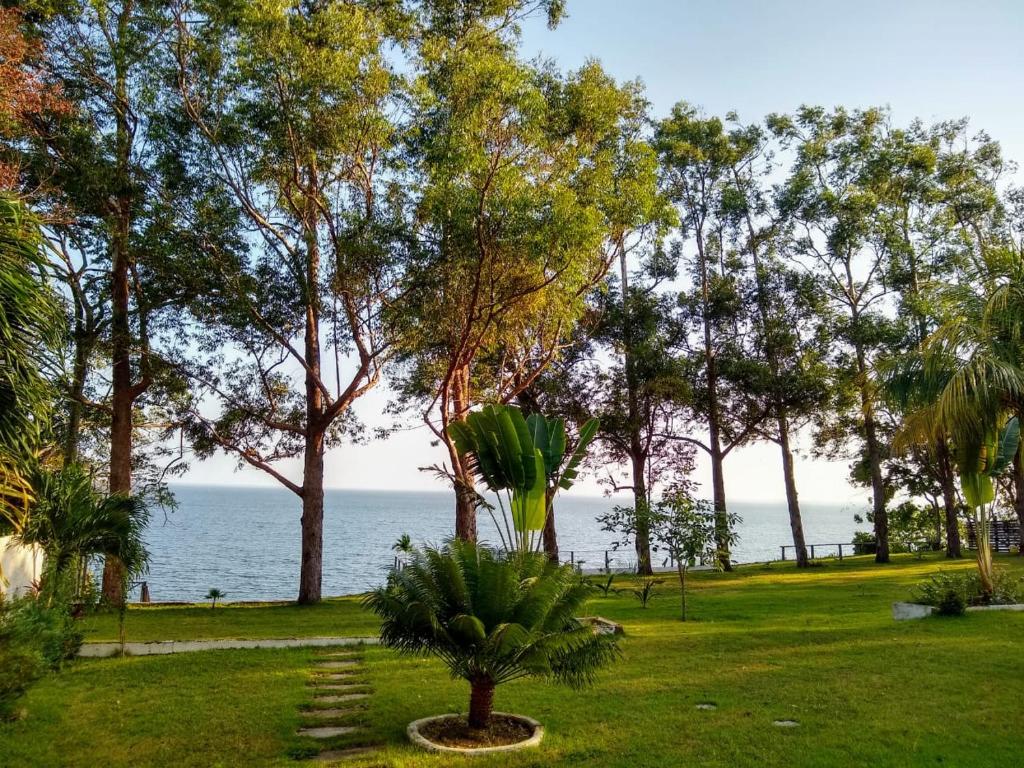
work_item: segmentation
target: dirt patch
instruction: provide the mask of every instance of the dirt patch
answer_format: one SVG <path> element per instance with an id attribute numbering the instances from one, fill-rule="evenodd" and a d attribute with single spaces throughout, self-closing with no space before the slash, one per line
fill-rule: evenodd
<path id="1" fill-rule="evenodd" d="M 493 715 L 487 728 L 483 729 L 470 728 L 465 717 L 453 717 L 424 724 L 420 729 L 421 735 L 430 741 L 443 746 L 467 748 L 503 746 L 514 744 L 527 740 L 533 735 L 533 727 L 516 718 L 503 715 Z"/>

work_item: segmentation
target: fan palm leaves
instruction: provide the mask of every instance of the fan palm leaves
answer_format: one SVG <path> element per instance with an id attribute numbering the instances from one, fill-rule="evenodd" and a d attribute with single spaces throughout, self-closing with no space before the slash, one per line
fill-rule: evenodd
<path id="1" fill-rule="evenodd" d="M 571 488 L 590 443 L 597 434 L 598 421 L 593 419 L 584 424 L 574 451 L 566 458 L 565 423 L 560 419 L 548 419 L 537 413 L 525 418 L 518 407 L 505 405 L 489 405 L 468 415 L 464 422 L 454 422 L 447 427 L 458 451 L 468 457 L 470 468 L 501 501 L 502 492 L 507 497 L 512 520 L 511 526 L 504 520 L 504 528 L 494 520 L 506 549 L 532 549 L 537 540 L 530 533 L 543 529 L 551 501 L 557 490 Z"/>
<path id="2" fill-rule="evenodd" d="M 472 542 L 455 540 L 440 548 L 425 548 L 414 552 L 407 567 L 390 575 L 388 584 L 369 594 L 364 604 L 381 618 L 381 643 L 407 654 L 432 654 L 443 660 L 453 676 L 471 682 L 470 723 L 475 727 L 485 727 L 490 715 L 494 686 L 523 677 L 546 677 L 578 688 L 591 682 L 597 670 L 619 653 L 613 637 L 600 635 L 574 618 L 592 590 L 570 567 L 553 564 L 540 553 L 521 551 L 499 553 Z"/>

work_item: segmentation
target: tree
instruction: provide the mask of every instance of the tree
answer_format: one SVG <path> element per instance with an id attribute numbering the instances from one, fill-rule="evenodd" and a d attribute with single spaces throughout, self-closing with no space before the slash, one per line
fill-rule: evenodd
<path id="1" fill-rule="evenodd" d="M 603 277 L 625 232 L 641 222 L 653 182 L 653 160 L 638 139 L 645 109 L 636 85 L 618 86 L 593 62 L 567 77 L 518 60 L 518 17 L 532 9 L 546 9 L 552 22 L 560 17 L 562 3 L 509 1 L 487 4 L 485 10 L 453 15 L 448 4 L 426 4 L 419 47 L 417 130 L 410 155 L 415 175 L 416 260 L 409 274 L 412 290 L 403 320 L 408 329 L 402 397 L 405 405 L 416 405 L 438 440 L 446 446 L 456 498 L 456 536 L 469 540 L 476 537 L 474 477 L 448 435 L 448 424 L 465 419 L 473 403 L 508 403 L 528 387 L 560 353 L 586 309 L 586 295 Z"/>
<path id="2" fill-rule="evenodd" d="M 138 497 L 99 493 L 94 487 L 92 475 L 79 465 L 71 465 L 53 470 L 37 464 L 31 474 L 33 500 L 24 523 L 14 538 L 21 545 L 41 547 L 46 556 L 42 585 L 43 593 L 51 602 L 62 585 L 70 584 L 76 589 L 88 575 L 90 560 L 95 556 L 116 558 L 124 567 L 124 583 L 120 584 L 119 594 L 124 594 L 127 580 L 143 572 L 148 565 L 148 553 L 144 544 L 143 533 L 149 520 L 149 512 L 144 500 Z"/>
<path id="3" fill-rule="evenodd" d="M 415 552 L 406 567 L 390 574 L 388 584 L 367 595 L 365 605 L 381 618 L 381 643 L 406 654 L 430 654 L 441 658 L 453 676 L 470 682 L 469 726 L 486 728 L 492 711 L 495 686 L 524 677 L 549 678 L 578 688 L 592 681 L 597 670 L 614 659 L 619 652 L 613 635 L 601 635 L 574 618 L 591 590 L 569 565 L 552 564 L 542 553 L 518 551 L 501 556 L 473 542 L 454 540 L 440 550 L 428 549 Z"/>
<path id="4" fill-rule="evenodd" d="M 163 41 L 171 23 L 166 4 L 147 0 L 76 1 L 40 7 L 31 16 L 35 33 L 60 55 L 47 55 L 43 72 L 72 107 L 57 120 L 37 121 L 24 154 L 23 173 L 44 191 L 40 198 L 57 251 L 61 275 L 68 283 L 75 319 L 72 337 L 74 362 L 66 387 L 68 402 L 64 432 L 65 454 L 69 460 L 78 459 L 82 406 L 98 414 L 108 445 L 99 458 L 109 463 L 109 492 L 127 497 L 136 489 L 133 477 L 137 463 L 136 434 L 146 405 L 167 400 L 168 390 L 161 381 L 166 373 L 151 345 L 158 329 L 160 311 L 175 303 L 148 269 L 166 253 L 154 253 L 167 242 L 152 237 L 152 226 L 170 204 L 153 191 L 159 187 L 159 173 L 149 150 L 156 104 L 164 73 Z M 123 567 L 113 557 L 104 565 L 103 598 L 116 605 L 122 602 Z M 92 375 L 109 378 L 109 394 L 100 403 L 87 400 L 87 382 Z M 102 351 L 106 362 L 98 371 L 93 367 Z"/>
<path id="5" fill-rule="evenodd" d="M 696 500 L 683 492 L 672 492 L 660 500 L 653 515 L 652 526 L 657 548 L 666 551 L 675 563 L 680 583 L 681 605 L 681 619 L 686 622 L 686 578 L 688 569 L 696 561 L 709 562 L 721 568 L 721 559 L 719 551 L 720 530 L 715 509 L 704 500 Z M 735 544 L 738 538 L 733 532 L 741 520 L 735 513 L 728 513 L 727 526 L 729 533 L 728 544 L 730 548 Z"/>
<path id="6" fill-rule="evenodd" d="M 750 439 L 766 415 L 760 404 L 731 381 L 731 365 L 742 365 L 746 356 L 740 331 L 747 308 L 737 292 L 742 263 L 724 247 L 728 209 L 736 151 L 718 118 L 703 118 L 696 109 L 682 102 L 674 107 L 671 116 L 659 123 L 654 141 L 661 159 L 665 192 L 680 211 L 681 240 L 675 244 L 676 257 L 685 261 L 692 288 L 682 291 L 679 300 L 687 324 L 694 333 L 687 336 L 685 355 L 691 372 L 692 390 L 690 409 L 707 428 L 707 442 L 693 438 L 686 438 L 707 454 L 711 462 L 713 499 L 718 518 L 720 556 L 723 568 L 732 569 L 729 556 L 724 461 L 730 452 Z M 694 244 L 691 253 L 684 248 L 687 242 Z"/>
<path id="7" fill-rule="evenodd" d="M 723 213 L 727 226 L 727 241 L 745 261 L 739 289 L 743 301 L 757 308 L 750 316 L 746 361 L 733 361 L 730 370 L 747 397 L 759 403 L 749 413 L 766 415 L 757 428 L 758 436 L 775 442 L 780 448 L 784 485 L 797 567 L 809 566 L 793 460 L 793 437 L 828 405 L 829 389 L 827 362 L 828 330 L 818 321 L 822 303 L 812 281 L 788 265 L 781 256 L 780 238 L 787 229 L 764 185 L 776 168 L 766 132 L 760 127 L 736 124 L 728 133 L 730 148 L 730 176 L 723 192 Z"/>
<path id="8" fill-rule="evenodd" d="M 883 464 L 887 448 L 879 435 L 878 400 L 873 373 L 878 356 L 894 341 L 893 324 L 883 311 L 890 290 L 885 280 L 890 252 L 875 226 L 880 204 L 873 171 L 882 135 L 886 127 L 885 116 L 880 110 L 827 112 L 819 107 L 803 107 L 793 116 L 770 116 L 769 128 L 796 157 L 789 177 L 781 189 L 778 204 L 781 212 L 792 223 L 793 232 L 786 249 L 787 256 L 814 275 L 828 305 L 824 321 L 831 326 L 835 342 L 831 363 L 839 391 L 846 390 L 856 398 L 855 414 L 845 403 L 837 407 L 836 420 L 820 433 L 844 448 L 853 436 L 863 444 L 861 459 L 872 490 L 872 515 L 877 543 L 876 562 L 889 562 L 886 498 Z"/>
<path id="9" fill-rule="evenodd" d="M 401 228 L 390 202 L 396 198 L 393 160 L 399 130 L 391 118 L 400 84 L 385 55 L 394 19 L 387 7 L 336 1 L 292 7 L 261 0 L 240 5 L 200 2 L 177 9 L 175 42 L 181 103 L 193 134 L 182 141 L 188 163 L 181 169 L 183 185 L 194 179 L 202 194 L 193 195 L 187 215 L 198 221 L 213 219 L 222 235 L 201 244 L 201 268 L 182 269 L 202 281 L 201 295 L 192 305 L 192 345 L 178 354 L 177 363 L 193 383 L 194 399 L 186 418 L 191 439 L 201 457 L 222 449 L 273 477 L 302 500 L 302 534 L 298 602 L 311 604 L 321 599 L 325 450 L 356 428 L 350 406 L 378 383 L 392 343 L 381 314 L 397 295 L 403 257 L 393 233 Z M 291 480 L 275 465 L 288 457 L 302 457 L 302 480 Z M 224 207 L 238 218 L 236 223 L 216 219 Z M 214 417 L 201 412 L 204 401 L 220 406 Z"/>
<path id="10" fill-rule="evenodd" d="M 211 600 L 211 610 L 215 609 L 218 601 L 223 599 L 227 596 L 223 591 L 217 588 L 211 588 L 204 599 Z"/>

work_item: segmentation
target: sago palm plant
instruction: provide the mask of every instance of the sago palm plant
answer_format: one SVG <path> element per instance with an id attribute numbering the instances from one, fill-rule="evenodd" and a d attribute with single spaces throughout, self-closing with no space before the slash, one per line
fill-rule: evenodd
<path id="1" fill-rule="evenodd" d="M 414 551 L 407 567 L 390 575 L 387 585 L 369 594 L 364 603 L 381 618 L 381 643 L 406 654 L 434 654 L 446 664 L 453 676 L 468 681 L 471 688 L 468 720 L 471 727 L 484 728 L 489 724 L 495 686 L 522 677 L 549 678 L 578 688 L 591 682 L 597 670 L 619 654 L 614 637 L 597 634 L 575 618 L 591 590 L 569 566 L 557 566 L 540 553 L 521 551 L 500 553 L 471 542 L 453 540 L 440 549 L 428 548 Z"/>

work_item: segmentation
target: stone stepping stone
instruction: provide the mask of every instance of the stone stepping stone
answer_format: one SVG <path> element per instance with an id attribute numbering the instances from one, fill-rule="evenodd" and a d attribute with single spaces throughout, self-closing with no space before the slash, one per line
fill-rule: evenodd
<path id="1" fill-rule="evenodd" d="M 345 692 L 356 692 L 354 689 L 368 688 L 369 686 L 364 683 L 354 683 L 327 685 L 315 685 L 313 688 L 314 692 L 326 691 Z"/>
<path id="2" fill-rule="evenodd" d="M 322 719 L 338 718 L 361 713 L 363 710 L 351 708 L 344 709 L 340 708 L 329 708 L 327 709 L 313 709 L 305 710 L 301 713 L 304 717 L 308 717 Z"/>
<path id="3" fill-rule="evenodd" d="M 301 728 L 296 732 L 301 736 L 305 736 L 317 739 L 327 739 L 349 734 L 356 732 L 362 729 L 358 726 L 319 726 Z"/>
<path id="4" fill-rule="evenodd" d="M 376 751 L 377 747 L 355 747 L 346 749 L 324 751 L 309 759 L 313 762 L 333 762 L 346 760 L 369 755 Z"/>
<path id="5" fill-rule="evenodd" d="M 799 727 L 800 723 L 798 721 L 787 719 L 782 719 L 773 721 L 773 725 L 777 727 L 790 728 Z"/>
<path id="6" fill-rule="evenodd" d="M 361 658 L 361 653 L 349 650 L 341 650 L 343 651 L 323 652 L 319 652 L 316 654 L 318 658 L 324 658 L 357 659 Z"/>
<path id="7" fill-rule="evenodd" d="M 365 699 L 369 697 L 370 693 L 350 693 L 338 695 L 314 696 L 314 703 L 328 703 L 332 704 Z"/>
<path id="8" fill-rule="evenodd" d="M 332 683 L 345 682 L 352 682 L 358 679 L 357 675 L 351 672 L 344 673 L 325 673 L 314 676 L 311 682 L 312 685 L 318 685 L 324 682 Z"/>
<path id="9" fill-rule="evenodd" d="M 351 669 L 359 666 L 358 662 L 352 661 L 327 661 L 323 662 L 318 662 L 316 666 L 319 669 L 333 670 L 334 669 Z"/>
<path id="10" fill-rule="evenodd" d="M 708 702 L 703 702 L 695 705 L 696 710 L 709 711 L 714 711 L 718 708 L 716 704 Z"/>

